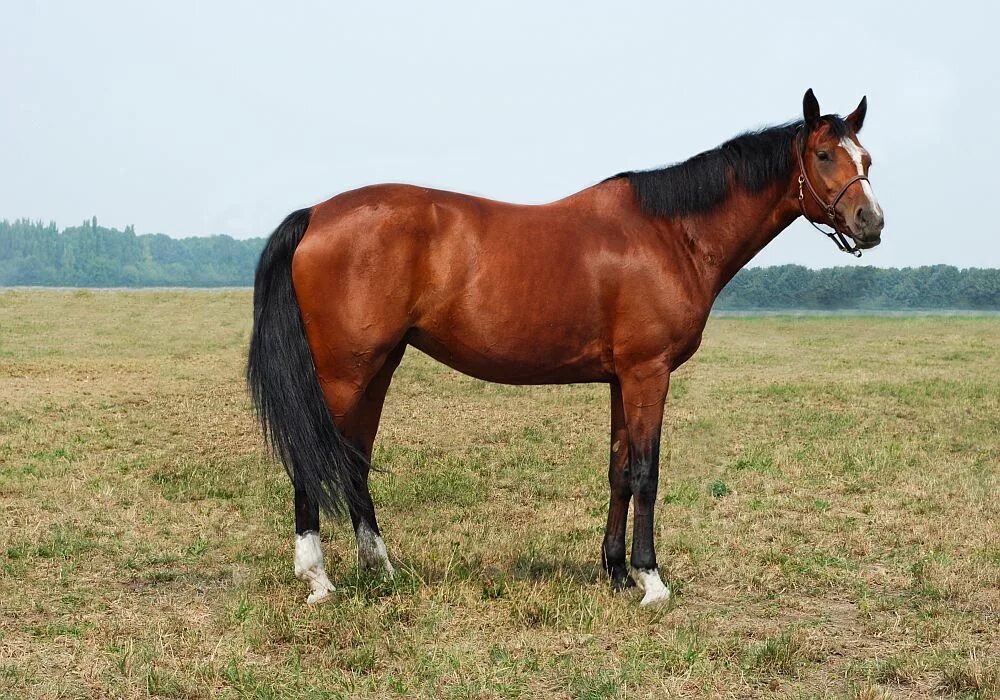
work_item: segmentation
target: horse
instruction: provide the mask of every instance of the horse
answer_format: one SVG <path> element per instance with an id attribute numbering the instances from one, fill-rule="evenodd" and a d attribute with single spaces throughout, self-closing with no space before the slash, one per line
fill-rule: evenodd
<path id="1" fill-rule="evenodd" d="M 868 180 L 871 158 L 858 139 L 868 109 L 865 97 L 848 117 L 822 113 L 811 88 L 803 98 L 801 119 L 745 133 L 682 162 L 658 169 L 622 172 L 566 198 L 544 205 L 520 205 L 418 186 L 383 184 L 355 189 L 287 216 L 266 242 L 255 273 L 252 334 L 245 377 L 266 440 L 290 474 L 294 492 L 296 577 L 309 584 L 308 604 L 327 600 L 334 588 L 326 572 L 319 533 L 320 512 L 350 516 L 356 536 L 359 567 L 393 573 L 368 485 L 372 451 L 389 382 L 409 345 L 458 371 L 486 381 L 514 384 L 604 383 L 610 386 L 609 506 L 600 559 L 615 591 L 638 585 L 644 606 L 667 602 L 671 592 L 660 576 L 654 546 L 654 513 L 658 484 L 661 427 L 671 374 L 697 351 L 714 299 L 736 272 L 799 216 L 833 228 L 826 233 L 842 250 L 856 255 L 879 244 L 885 219 Z M 634 520 L 630 567 L 626 565 L 626 524 L 631 500 Z"/>

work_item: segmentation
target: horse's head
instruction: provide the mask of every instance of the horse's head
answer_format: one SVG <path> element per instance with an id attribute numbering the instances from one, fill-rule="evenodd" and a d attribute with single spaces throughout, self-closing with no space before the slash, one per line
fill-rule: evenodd
<path id="1" fill-rule="evenodd" d="M 867 177 L 871 162 L 869 154 L 857 138 L 865 118 L 867 103 L 864 96 L 856 109 L 845 118 L 834 115 L 821 115 L 818 102 L 811 89 L 805 93 L 803 104 L 804 127 L 796 144 L 800 161 L 799 194 L 802 212 L 810 221 L 826 223 L 853 239 L 859 249 L 872 248 L 880 243 L 884 220 L 883 212 L 875 197 Z"/>

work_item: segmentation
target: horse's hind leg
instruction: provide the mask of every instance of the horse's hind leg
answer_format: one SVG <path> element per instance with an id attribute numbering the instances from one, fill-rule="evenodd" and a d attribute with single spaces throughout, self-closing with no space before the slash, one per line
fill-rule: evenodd
<path id="1" fill-rule="evenodd" d="M 345 362 L 338 367 L 328 362 L 316 363 L 319 377 L 336 377 L 320 382 L 328 408 L 339 430 L 370 460 L 382 406 L 392 373 L 398 365 L 406 346 L 402 343 L 387 354 L 360 368 Z M 318 603 L 327 599 L 334 588 L 326 573 L 319 531 L 319 506 L 309 498 L 303 489 L 294 489 L 296 529 L 295 575 L 310 585 L 311 591 L 306 602 Z M 378 527 L 373 504 L 367 489 L 367 472 L 360 506 L 351 508 L 350 513 L 359 545 L 359 562 L 364 566 L 381 565 L 391 575 L 392 570 Z M 343 367 L 351 367 L 355 372 L 344 371 Z"/>
<path id="2" fill-rule="evenodd" d="M 370 461 L 385 398 L 394 372 L 401 360 L 405 351 L 405 343 L 400 343 L 387 357 L 383 365 L 366 387 L 347 432 L 348 437 L 353 440 Z M 357 541 L 359 567 L 366 570 L 382 569 L 387 575 L 393 575 L 394 571 L 381 536 L 370 491 L 367 487 L 367 473 L 361 508 L 350 510 Z"/>
<path id="3" fill-rule="evenodd" d="M 319 530 L 319 508 L 306 494 L 305 490 L 295 487 L 294 495 L 296 539 L 294 567 L 296 577 L 308 583 L 311 590 L 306 602 L 311 604 L 318 603 L 328 598 L 334 587 L 326 573 Z"/>

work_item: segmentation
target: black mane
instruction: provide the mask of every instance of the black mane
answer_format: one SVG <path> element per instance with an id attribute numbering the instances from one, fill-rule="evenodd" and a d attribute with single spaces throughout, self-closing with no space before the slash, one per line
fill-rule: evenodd
<path id="1" fill-rule="evenodd" d="M 710 211 L 722 203 L 730 193 L 730 174 L 734 182 L 752 193 L 758 193 L 773 183 L 789 177 L 794 166 L 792 145 L 803 122 L 801 120 L 741 134 L 715 148 L 696 155 L 685 161 L 657 169 L 622 172 L 607 179 L 626 178 L 631 183 L 643 213 L 657 216 L 674 217 Z M 822 118 L 835 136 L 846 136 L 851 129 L 842 118 L 836 115 L 827 115 Z"/>

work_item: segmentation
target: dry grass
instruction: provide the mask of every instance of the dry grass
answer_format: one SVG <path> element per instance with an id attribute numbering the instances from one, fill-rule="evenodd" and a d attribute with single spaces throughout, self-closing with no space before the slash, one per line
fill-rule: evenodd
<path id="1" fill-rule="evenodd" d="M 511 388 L 464 378 L 410 351 L 391 391 L 376 458 L 388 472 L 374 478 L 383 529 L 401 574 L 390 583 L 357 574 L 350 527 L 326 523 L 328 566 L 339 591 L 330 603 L 312 610 L 292 572 L 292 495 L 283 471 L 264 456 L 240 379 L 249 327 L 249 293 L 71 293 L 0 292 L 0 481 L 4 526 L 0 536 L 0 697 L 202 697 L 244 698 L 429 697 L 741 697 L 836 698 L 997 697 L 1000 650 L 1000 348 L 1000 319 L 938 318 L 718 319 L 709 324 L 701 353 L 675 377 L 667 426 L 673 453 L 663 471 L 658 524 L 659 558 L 677 595 L 670 609 L 639 610 L 637 593 L 613 595 L 598 571 L 598 549 L 606 511 L 607 389 L 594 386 Z"/>

